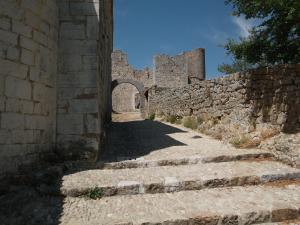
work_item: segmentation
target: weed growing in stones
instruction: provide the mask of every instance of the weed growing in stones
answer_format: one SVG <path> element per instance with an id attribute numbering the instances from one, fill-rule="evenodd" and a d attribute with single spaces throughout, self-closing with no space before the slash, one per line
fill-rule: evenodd
<path id="1" fill-rule="evenodd" d="M 97 200 L 95 199 L 100 199 L 102 197 L 103 193 L 102 194 L 102 189 L 98 187 L 94 187 L 96 188 L 92 189 L 87 193 L 86 193 L 85 197 L 89 198 L 90 199 Z"/>

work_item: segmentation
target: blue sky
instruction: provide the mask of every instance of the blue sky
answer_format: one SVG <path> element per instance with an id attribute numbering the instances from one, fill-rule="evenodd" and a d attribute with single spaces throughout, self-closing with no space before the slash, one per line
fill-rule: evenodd
<path id="1" fill-rule="evenodd" d="M 164 54 L 175 55 L 192 49 L 201 47 L 206 49 L 206 63 L 207 79 L 221 75 L 217 70 L 219 64 L 231 62 L 231 58 L 227 56 L 224 49 L 220 45 L 224 44 L 228 38 L 232 38 L 236 39 L 240 36 L 247 36 L 252 23 L 242 18 L 237 18 L 230 15 L 232 10 L 231 6 L 226 6 L 223 0 L 114 0 L 114 49 L 119 49 L 125 51 L 128 55 L 129 63 L 136 68 L 152 67 L 152 60 L 154 55 L 159 54 Z"/>

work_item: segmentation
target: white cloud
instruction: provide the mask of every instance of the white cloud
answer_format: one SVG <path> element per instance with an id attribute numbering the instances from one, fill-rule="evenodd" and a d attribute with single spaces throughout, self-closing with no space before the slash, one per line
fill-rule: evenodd
<path id="1" fill-rule="evenodd" d="M 232 17 L 232 20 L 234 24 L 238 26 L 239 31 L 239 35 L 242 37 L 248 37 L 250 34 L 249 30 L 250 31 L 254 25 L 253 21 L 251 20 L 247 20 L 243 17 Z"/>

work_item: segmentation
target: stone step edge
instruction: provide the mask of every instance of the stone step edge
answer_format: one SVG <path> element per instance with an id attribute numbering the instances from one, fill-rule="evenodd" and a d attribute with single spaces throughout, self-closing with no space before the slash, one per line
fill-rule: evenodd
<path id="1" fill-rule="evenodd" d="M 106 162 L 102 161 L 96 162 L 65 162 L 64 165 L 70 171 L 75 170 L 79 171 L 83 169 L 85 170 L 102 169 L 110 169 L 114 170 L 119 169 L 144 168 L 155 167 L 167 166 L 171 166 L 192 165 L 202 163 L 216 163 L 238 161 L 242 161 L 269 160 L 276 161 L 275 155 L 273 153 L 263 152 L 261 153 L 252 153 L 236 155 L 221 155 L 209 157 L 192 157 L 173 159 L 151 160 L 129 160 L 117 162 Z"/>
<path id="2" fill-rule="evenodd" d="M 168 193 L 184 191 L 200 190 L 204 189 L 215 188 L 227 188 L 237 186 L 245 186 L 258 185 L 271 184 L 275 182 L 291 182 L 300 181 L 300 172 L 293 172 L 295 173 L 279 174 L 273 174 L 258 176 L 252 176 L 234 177 L 230 179 L 220 179 L 200 180 L 178 181 L 176 179 L 158 183 L 145 184 L 141 182 L 135 181 L 124 181 L 120 182 L 117 186 L 111 186 L 95 187 L 83 188 L 79 189 L 75 187 L 71 189 L 67 189 L 61 188 L 60 194 L 64 196 L 75 197 L 82 197 L 87 196 L 91 193 L 97 191 L 100 197 L 107 197 L 121 195 L 128 195 L 149 194 Z"/>
<path id="3" fill-rule="evenodd" d="M 127 222 L 115 223 L 112 225 L 249 225 L 253 224 L 260 225 L 288 225 L 286 224 L 281 224 L 282 222 L 300 220 L 300 206 L 285 206 L 273 209 L 269 209 L 253 211 L 250 207 L 249 211 L 237 214 L 209 214 L 211 213 L 206 214 L 194 215 L 190 217 L 174 219 L 170 219 L 162 221 L 145 221 L 137 223 L 135 222 Z M 89 201 L 95 201 L 94 199 Z"/>
<path id="4" fill-rule="evenodd" d="M 258 160 L 275 160 L 274 154 L 265 152 L 263 153 L 253 153 L 229 156 L 230 155 L 222 155 L 210 157 L 194 157 L 174 159 L 152 160 L 148 160 L 142 161 L 144 160 L 128 161 L 108 163 L 104 163 L 102 169 L 119 169 L 142 168 L 154 167 L 167 166 L 173 166 L 190 165 L 202 163 L 211 163 L 228 162 L 235 161 Z"/>

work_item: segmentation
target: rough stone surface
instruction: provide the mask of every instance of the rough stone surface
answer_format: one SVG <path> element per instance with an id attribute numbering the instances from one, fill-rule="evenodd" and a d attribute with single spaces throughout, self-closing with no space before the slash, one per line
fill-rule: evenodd
<path id="1" fill-rule="evenodd" d="M 55 0 L 41 1 L 34 0 L 28 1 L 0 1 L 0 8 L 0 45 L 3 49 L 4 54 L 0 54 L 0 119 L 0 133 L 5 134 L 0 136 L 0 177 L 5 173 L 10 172 L 14 172 L 21 166 L 28 165 L 37 160 L 41 160 L 43 155 L 52 151 L 55 144 L 56 128 L 55 116 L 56 112 L 56 82 L 58 23 L 58 9 Z M 34 80 L 29 72 L 34 70 L 37 73 Z M 39 111 L 33 111 L 37 106 L 41 107 Z M 43 97 L 38 97 L 40 92 L 44 92 Z M 45 41 L 41 41 L 42 37 Z M 38 34 L 39 39 L 35 34 Z"/>
<path id="2" fill-rule="evenodd" d="M 191 116 L 196 117 L 198 129 L 202 132 L 223 140 L 248 139 L 254 144 L 276 135 L 281 131 L 287 133 L 297 133 L 300 129 L 300 121 L 299 119 L 300 107 L 299 64 L 295 65 L 282 65 L 271 68 L 262 68 L 243 73 L 229 75 L 211 80 L 196 82 L 188 86 L 180 88 L 170 88 L 154 87 L 149 90 L 149 113 L 156 113 L 156 115 L 171 116 Z M 289 162 L 295 162 L 297 159 L 290 158 Z M 295 153 L 290 153 L 290 157 Z"/>
<path id="3" fill-rule="evenodd" d="M 94 158 L 105 135 L 104 130 L 104 123 L 109 116 L 110 102 L 110 85 L 111 79 L 109 75 L 111 70 L 110 53 L 112 50 L 112 19 L 110 19 L 112 14 L 112 2 L 103 0 L 87 1 L 78 1 L 68 0 L 60 3 L 60 44 L 58 78 L 60 82 L 58 85 L 58 128 L 57 141 L 58 151 L 66 157 L 81 158 L 90 157 Z M 102 33 L 99 36 L 98 32 Z M 104 38 L 101 37 L 105 34 Z"/>
<path id="4" fill-rule="evenodd" d="M 189 52 L 185 52 L 179 55 L 174 56 L 162 55 L 156 55 L 154 58 L 154 75 L 153 73 L 154 79 L 154 84 L 159 87 L 178 88 L 186 86 L 190 83 L 195 80 L 199 81 L 200 80 L 205 80 L 205 49 L 195 49 Z"/>
<path id="5" fill-rule="evenodd" d="M 136 194 L 150 193 L 171 192 L 186 190 L 198 190 L 209 187 L 218 187 L 250 185 L 265 183 L 272 181 L 300 179 L 300 170 L 294 169 L 276 162 L 267 162 L 234 162 L 214 163 L 177 166 L 172 166 L 144 168 L 112 170 L 95 170 L 85 171 L 69 175 L 63 177 L 61 192 L 68 196 L 79 196 L 88 192 L 91 187 L 98 187 L 102 189 L 102 195 L 114 195 L 131 193 L 132 186 L 136 187 Z"/>
<path id="6" fill-rule="evenodd" d="M 224 120 L 232 126 L 237 125 L 246 130 L 256 126 L 257 124 L 268 123 L 279 126 L 283 131 L 298 131 L 300 126 L 299 116 L 299 96 L 300 92 L 299 79 L 299 65 L 285 65 L 272 68 L 264 68 L 251 71 L 245 74 L 233 74 L 211 80 L 201 81 L 186 87 L 173 89 L 163 88 L 156 88 L 154 87 L 149 98 L 149 105 L 150 111 L 158 112 L 157 114 L 163 113 L 168 115 L 190 116 L 190 115 L 211 117 L 222 121 Z"/>
<path id="7" fill-rule="evenodd" d="M 151 121 L 147 124 L 135 115 L 131 114 L 125 118 L 118 114 L 114 119 L 118 119 L 117 125 L 123 124 L 122 128 L 127 127 L 132 128 L 131 123 L 140 124 L 139 128 L 148 127 L 157 128 L 153 135 L 149 137 L 148 148 L 145 139 L 139 151 L 132 151 L 131 155 L 139 154 L 137 161 L 147 162 L 143 157 L 150 157 L 154 161 L 159 161 L 160 157 L 170 162 L 203 153 L 202 158 L 213 156 L 217 161 L 198 162 L 193 164 L 181 165 L 173 165 L 157 164 L 147 168 L 98 170 L 104 164 L 100 162 L 92 164 L 87 162 L 83 163 L 74 162 L 64 163 L 52 166 L 44 170 L 38 170 L 30 176 L 19 175 L 11 177 L 11 186 L 0 183 L 0 219 L 2 224 L 18 225 L 25 223 L 31 225 L 43 224 L 48 225 L 71 225 L 78 224 L 94 225 L 98 224 L 113 225 L 127 224 L 136 225 L 148 224 L 173 225 L 211 224 L 220 225 L 230 224 L 245 225 L 273 222 L 275 223 L 291 221 L 299 218 L 300 197 L 299 178 L 299 170 L 263 157 L 254 160 L 247 153 L 264 153 L 260 150 L 238 150 L 205 136 L 200 136 L 195 132 L 188 129 L 181 130 L 176 126 Z M 121 139 L 115 136 L 116 140 L 110 143 L 112 147 L 116 144 L 129 146 L 139 143 L 137 139 L 130 143 L 129 135 Z M 221 162 L 217 160 L 224 158 L 224 154 L 228 156 L 235 155 L 230 162 Z M 128 151 L 125 155 L 120 151 L 115 151 L 116 156 L 130 156 Z M 181 152 L 174 148 L 168 148 L 176 145 L 184 148 Z M 246 161 L 240 161 L 247 154 Z M 172 149 L 176 156 L 172 159 Z M 136 129 L 136 133 L 140 133 L 141 129 Z M 181 141 L 185 145 L 178 145 Z"/>
<path id="8" fill-rule="evenodd" d="M 197 191 L 178 192 L 170 194 L 150 194 L 144 195 L 104 198 L 97 201 L 74 198 L 65 198 L 64 211 L 61 220 L 61 224 L 98 224 L 100 220 L 102 224 L 137 224 L 135 225 L 148 224 L 207 224 L 207 221 L 214 219 L 219 224 L 249 224 L 272 221 L 280 211 L 286 212 L 282 214 L 282 219 L 296 219 L 300 216 L 298 215 L 300 194 L 298 185 L 292 185 L 285 188 L 267 187 L 250 187 L 244 188 L 240 187 L 225 189 L 216 189 Z"/>
<path id="9" fill-rule="evenodd" d="M 264 142 L 259 146 L 260 148 L 272 151 L 276 156 L 279 159 L 289 164 L 294 165 L 300 168 L 300 134 L 287 134 L 281 133 Z"/>
<path id="10" fill-rule="evenodd" d="M 112 36 L 112 0 L 106 0 L 66 0 L 62 1 L 50 0 L 10 0 L 12 1 L 0 1 L 0 134 L 0 169 L 0 178 L 4 173 L 15 172 L 19 168 L 41 161 L 56 148 L 63 155 L 72 156 L 68 147 L 82 148 L 81 152 L 86 155 L 82 150 L 87 149 L 95 155 L 95 151 L 98 151 L 105 135 L 105 122 L 109 120 L 111 105 L 110 99 Z"/>

